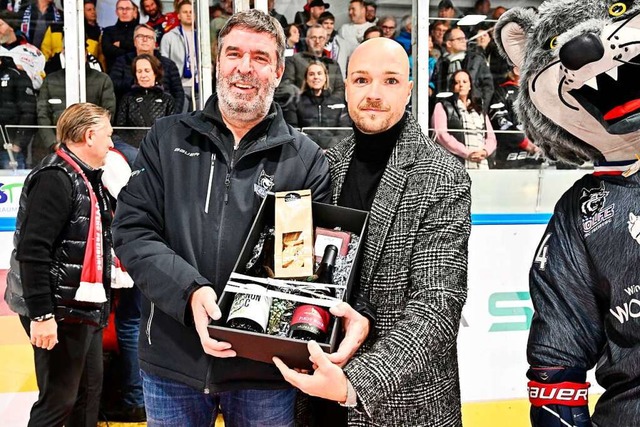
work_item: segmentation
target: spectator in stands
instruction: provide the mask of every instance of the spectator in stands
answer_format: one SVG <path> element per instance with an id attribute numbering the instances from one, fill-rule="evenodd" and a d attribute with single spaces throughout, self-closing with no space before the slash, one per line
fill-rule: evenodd
<path id="1" fill-rule="evenodd" d="M 438 6 L 438 17 L 447 20 L 451 20 L 455 18 L 457 14 L 456 9 L 454 5 L 451 0 L 441 0 Z"/>
<path id="2" fill-rule="evenodd" d="M 473 14 L 480 15 L 484 15 L 488 17 L 491 10 L 491 4 L 490 0 L 476 0 L 474 4 L 474 6 L 470 13 Z"/>
<path id="3" fill-rule="evenodd" d="M 309 28 L 310 28 L 320 23 L 318 21 L 323 12 L 330 7 L 330 4 L 326 3 L 322 0 L 313 0 L 308 4 L 309 8 L 309 19 L 304 23 L 300 26 L 301 38 L 303 43 L 306 43 L 306 36 Z"/>
<path id="4" fill-rule="evenodd" d="M 305 81 L 305 74 L 309 63 L 318 61 L 323 62 L 328 70 L 329 85 L 332 87 L 334 96 L 344 97 L 344 82 L 339 65 L 333 60 L 323 55 L 326 38 L 326 32 L 322 26 L 317 25 L 309 29 L 307 40 L 308 40 L 307 51 L 296 54 L 286 59 L 284 73 L 276 94 L 278 100 L 284 99 L 289 101 L 292 95 L 294 100 L 299 94 L 299 89 Z M 287 102 L 280 104 L 285 111 L 289 106 Z M 295 102 L 291 106 L 295 106 Z"/>
<path id="5" fill-rule="evenodd" d="M 287 111 L 284 118 L 291 126 L 300 128 L 305 127 L 349 127 L 351 124 L 345 103 L 344 98 L 332 95 L 329 84 L 327 67 L 321 62 L 310 62 L 305 73 L 305 80 L 301 88 L 302 92 L 295 110 Z M 309 137 L 324 149 L 330 148 L 342 139 L 340 135 L 335 135 L 333 131 L 318 131 L 308 132 Z"/>
<path id="6" fill-rule="evenodd" d="M 349 57 L 355 48 L 362 42 L 364 35 L 364 31 L 374 24 L 366 21 L 366 8 L 364 4 L 364 0 L 350 0 L 348 13 L 351 22 L 343 24 L 339 31 L 339 42 L 340 47 L 337 60 L 342 72 L 346 73 L 346 69 Z M 347 75 L 343 74 L 343 78 Z"/>
<path id="7" fill-rule="evenodd" d="M 0 11 L 0 56 L 11 56 L 16 66 L 24 70 L 31 80 L 34 90 L 39 90 L 42 84 L 45 75 L 44 70 L 46 59 L 40 50 L 35 46 L 29 43 L 24 35 L 20 32 L 16 32 L 20 22 L 17 14 L 7 11 Z"/>
<path id="8" fill-rule="evenodd" d="M 115 25 L 104 28 L 102 39 L 102 50 L 106 60 L 107 67 L 106 72 L 110 74 L 113 66 L 117 58 L 129 53 L 135 52 L 134 39 L 134 31 L 139 21 L 136 15 L 136 8 L 131 0 L 118 0 L 116 4 L 116 12 L 118 19 Z"/>
<path id="9" fill-rule="evenodd" d="M 142 0 L 141 8 L 142 15 L 147 16 L 149 20 L 145 23 L 156 31 L 156 41 L 158 45 L 160 43 L 164 34 L 170 31 L 179 24 L 179 20 L 167 20 L 167 17 L 163 13 L 163 6 L 161 0 Z"/>
<path id="10" fill-rule="evenodd" d="M 496 138 L 489 117 L 484 113 L 478 100 L 473 97 L 473 84 L 469 73 L 465 70 L 459 70 L 453 74 L 450 90 L 454 93 L 451 97 L 441 99 L 435 106 L 433 116 L 433 124 L 436 134 L 436 141 L 460 159 L 468 169 L 489 169 L 489 164 L 487 158 L 496 150 Z"/>
<path id="11" fill-rule="evenodd" d="M 437 21 L 430 27 L 430 32 L 433 41 L 434 47 L 438 52 L 438 57 L 446 53 L 446 50 L 443 38 L 445 33 L 450 27 L 449 22 L 445 21 Z"/>
<path id="12" fill-rule="evenodd" d="M 20 30 L 27 38 L 29 42 L 40 49 L 46 31 L 49 26 L 54 23 L 63 23 L 63 18 L 62 13 L 55 5 L 53 0 L 34 0 L 31 2 L 25 1 L 26 4 L 23 4 L 20 9 L 22 24 L 21 22 Z"/>
<path id="13" fill-rule="evenodd" d="M 507 10 L 505 7 L 501 6 L 497 6 L 494 10 L 491 16 L 492 20 L 496 20 L 497 21 Z"/>
<path id="14" fill-rule="evenodd" d="M 326 30 L 327 40 L 324 49 L 324 55 L 334 60 L 337 60 L 337 55 L 339 48 L 337 40 L 336 41 L 337 32 L 335 29 L 335 19 L 334 15 L 330 12 L 325 11 L 318 20 L 318 23 Z"/>
<path id="15" fill-rule="evenodd" d="M 10 56 L 0 56 L 0 105 L 0 126 L 13 125 L 36 125 L 36 96 L 29 76 L 22 70 L 18 68 Z M 7 150 L 11 150 L 17 168 L 25 170 L 28 149 L 33 135 L 34 129 L 18 128 L 16 129 L 5 129 L 11 146 L 6 149 L 0 146 L 0 169 L 8 169 L 13 167 Z M 1 137 L 0 142 L 4 142 Z"/>
<path id="16" fill-rule="evenodd" d="M 156 56 L 161 62 L 164 73 L 164 80 L 161 82 L 164 88 L 173 96 L 176 107 L 176 111 L 182 111 L 185 100 L 185 95 L 180 76 L 180 72 L 172 60 L 164 56 L 156 49 L 155 32 L 152 28 L 144 24 L 136 26 L 134 33 L 134 47 L 135 51 L 124 55 L 118 58 L 115 62 L 109 75 L 113 81 L 116 94 L 118 101 L 129 91 L 134 83 L 134 77 L 131 71 L 131 63 L 136 56 L 143 54 L 148 54 Z"/>
<path id="17" fill-rule="evenodd" d="M 446 53 L 439 58 L 432 76 L 436 94 L 440 92 L 449 90 L 451 86 L 452 77 L 455 72 L 460 69 L 465 69 L 470 74 L 473 81 L 473 86 L 478 92 L 476 95 L 481 99 L 483 111 L 487 111 L 489 105 L 494 91 L 493 80 L 491 72 L 484 59 L 481 55 L 471 50 L 467 50 L 467 39 L 463 31 L 458 28 L 450 28 L 445 34 L 443 38 L 446 50 Z"/>
<path id="18" fill-rule="evenodd" d="M 428 39 L 429 56 L 428 63 L 429 88 L 429 94 L 430 98 L 433 94 L 435 87 L 431 81 L 431 78 L 437 62 L 437 57 L 433 53 L 435 50 L 433 43 L 431 34 L 429 34 Z"/>
<path id="19" fill-rule="evenodd" d="M 285 52 L 286 57 L 292 56 L 298 52 L 299 45 L 300 41 L 300 32 L 297 25 L 291 24 L 284 27 L 284 31 L 286 39 Z"/>
<path id="20" fill-rule="evenodd" d="M 382 37 L 382 29 L 376 25 L 373 26 L 366 29 L 364 34 L 363 41 L 369 40 L 369 39 L 378 37 Z"/>
<path id="21" fill-rule="evenodd" d="M 276 11 L 275 6 L 275 0 L 268 0 L 268 8 L 270 16 L 274 17 L 281 25 L 283 29 L 287 27 L 288 23 L 285 17 L 281 14 Z"/>
<path id="22" fill-rule="evenodd" d="M 379 18 L 378 24 L 382 30 L 383 37 L 394 39 L 395 38 L 396 28 L 397 26 L 395 17 L 389 15 Z"/>
<path id="23" fill-rule="evenodd" d="M 306 0 L 306 4 L 304 6 L 302 11 L 297 11 L 294 17 L 294 23 L 298 25 L 302 25 L 303 24 L 309 20 L 309 4 L 310 4 L 312 0 Z"/>
<path id="24" fill-rule="evenodd" d="M 178 16 L 180 21 L 180 25 L 165 35 L 160 45 L 160 51 L 161 55 L 168 58 L 173 61 L 179 71 L 183 88 L 185 93 L 185 102 L 183 108 L 177 112 L 195 111 L 199 97 L 198 51 L 197 33 L 193 26 L 193 12 L 191 0 L 182 0 L 178 5 Z"/>
<path id="25" fill-rule="evenodd" d="M 212 66 L 214 67 L 217 62 L 217 45 L 218 35 L 221 30 L 229 18 L 233 13 L 233 0 L 220 0 L 219 3 L 223 10 L 221 16 L 215 18 L 210 21 L 210 34 Z M 179 3 L 179 0 L 175 0 L 174 7 L 177 7 L 177 3 Z M 295 24 L 298 24 L 297 20 Z"/>
<path id="26" fill-rule="evenodd" d="M 102 71 L 106 72 L 106 60 L 102 51 L 101 41 L 102 33 L 102 28 L 98 25 L 97 18 L 96 5 L 95 0 L 84 0 L 84 21 L 86 48 L 88 53 L 97 59 L 101 66 Z"/>
<path id="27" fill-rule="evenodd" d="M 63 51 L 64 47 L 63 43 L 64 27 L 64 23 L 52 23 L 46 30 L 42 41 L 40 45 L 40 49 L 47 61 L 51 59 L 53 55 Z"/>
<path id="28" fill-rule="evenodd" d="M 66 107 L 66 72 L 64 68 L 46 76 L 38 96 L 37 106 L 38 126 L 55 126 Z M 113 84 L 108 75 L 92 68 L 86 63 L 86 98 L 88 102 L 99 106 L 109 111 L 112 118 L 115 114 L 116 108 L 116 101 Z M 34 149 L 34 163 L 39 161 L 50 152 L 56 141 L 54 128 L 40 128 L 38 132 L 38 136 Z"/>
<path id="29" fill-rule="evenodd" d="M 486 63 L 489 67 L 493 78 L 494 87 L 497 87 L 505 81 L 507 74 L 511 68 L 505 58 L 500 54 L 494 41 L 491 35 L 493 28 L 486 24 L 482 25 L 479 25 L 475 39 L 477 50 L 484 58 Z"/>
<path id="30" fill-rule="evenodd" d="M 154 55 L 143 54 L 137 56 L 133 59 L 131 67 L 135 77 L 135 81 L 131 91 L 125 95 L 119 105 L 115 121 L 116 126 L 131 127 L 151 127 L 156 119 L 177 113 L 173 97 L 164 91 L 161 83 L 163 71 L 160 61 Z M 131 145 L 138 147 L 147 130 L 134 130 L 126 133 L 123 139 Z M 144 402 L 140 401 L 139 406 Z"/>
<path id="31" fill-rule="evenodd" d="M 377 3 L 374 1 L 365 1 L 366 12 L 365 17 L 366 21 L 372 23 L 376 24 L 377 22 L 377 16 L 376 18 L 377 10 Z"/>
<path id="32" fill-rule="evenodd" d="M 411 15 L 405 15 L 401 21 L 400 32 L 395 40 L 403 46 L 408 55 L 411 55 L 412 47 L 411 48 L 412 32 L 412 19 Z"/>
<path id="33" fill-rule="evenodd" d="M 519 71 L 517 67 L 513 67 L 508 71 L 506 81 L 496 87 L 489 111 L 489 116 L 493 127 L 496 131 L 497 145 L 495 160 L 495 168 L 501 169 L 530 168 L 539 168 L 543 160 L 538 156 L 540 149 L 528 140 L 522 131 L 522 127 L 514 107 L 519 91 Z M 509 131 L 507 134 L 499 131 Z"/>

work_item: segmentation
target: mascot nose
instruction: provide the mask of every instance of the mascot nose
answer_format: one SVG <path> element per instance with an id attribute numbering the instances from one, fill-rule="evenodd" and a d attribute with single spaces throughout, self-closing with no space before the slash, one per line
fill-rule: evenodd
<path id="1" fill-rule="evenodd" d="M 569 41 L 561 48 L 559 56 L 563 65 L 570 70 L 575 71 L 588 64 L 600 60 L 604 54 L 604 48 L 599 37 L 591 33 L 585 33 Z"/>

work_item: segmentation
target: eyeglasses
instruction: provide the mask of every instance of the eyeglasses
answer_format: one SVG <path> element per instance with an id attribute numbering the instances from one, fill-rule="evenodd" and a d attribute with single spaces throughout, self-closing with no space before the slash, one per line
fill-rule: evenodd
<path id="1" fill-rule="evenodd" d="M 312 36 L 307 38 L 314 41 L 319 41 L 324 40 L 327 38 L 323 36 Z"/>
<path id="2" fill-rule="evenodd" d="M 394 26 L 381 26 L 382 30 L 394 30 L 397 28 Z"/>
<path id="3" fill-rule="evenodd" d="M 138 39 L 146 41 L 155 41 L 155 37 L 154 36 L 139 34 L 135 36 L 135 39 Z"/>
<path id="4" fill-rule="evenodd" d="M 120 12 L 132 11 L 135 9 L 132 7 L 117 7 L 116 10 Z"/>

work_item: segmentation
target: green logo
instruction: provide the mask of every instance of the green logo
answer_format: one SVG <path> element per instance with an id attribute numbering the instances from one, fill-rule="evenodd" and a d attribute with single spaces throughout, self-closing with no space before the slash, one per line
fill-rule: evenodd
<path id="1" fill-rule="evenodd" d="M 522 317 L 522 321 L 511 321 L 497 322 L 492 324 L 489 330 L 491 332 L 524 331 L 530 328 L 534 310 L 530 307 L 528 302 L 531 300 L 529 292 L 501 292 L 492 294 L 489 298 L 489 313 L 495 317 L 509 317 L 518 316 Z"/>

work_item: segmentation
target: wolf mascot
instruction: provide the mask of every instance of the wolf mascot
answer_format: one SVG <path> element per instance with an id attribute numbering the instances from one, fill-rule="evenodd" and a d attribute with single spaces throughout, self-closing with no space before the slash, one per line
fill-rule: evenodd
<path id="1" fill-rule="evenodd" d="M 599 426 L 631 427 L 640 425 L 640 178 L 636 156 L 640 151 L 640 0 L 550 0 L 542 4 L 537 11 L 530 9 L 514 9 L 503 15 L 495 27 L 495 38 L 502 52 L 521 71 L 521 89 L 516 107 L 529 138 L 542 148 L 548 157 L 576 163 L 593 159 L 596 171 L 580 179 L 560 199 L 536 253 L 530 273 L 531 295 L 535 309 L 527 349 L 531 420 L 534 427 Z M 587 405 L 586 371 L 596 366 L 597 382 L 606 390 L 599 400 L 591 418 Z"/>

